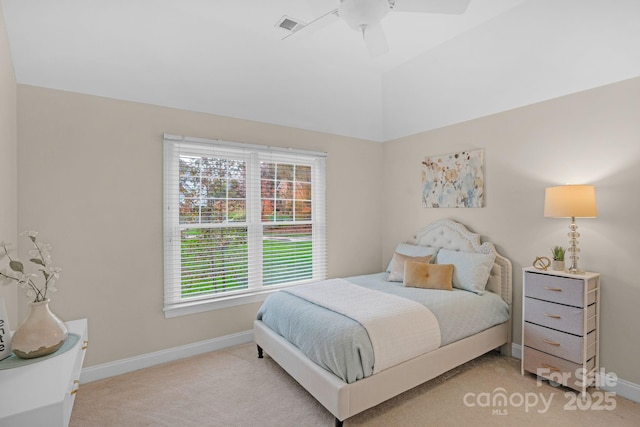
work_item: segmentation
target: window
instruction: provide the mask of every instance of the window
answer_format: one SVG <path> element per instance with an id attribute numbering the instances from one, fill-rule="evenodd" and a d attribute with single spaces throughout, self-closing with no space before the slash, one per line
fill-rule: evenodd
<path id="1" fill-rule="evenodd" d="M 164 236 L 165 258 L 165 310 L 167 317 L 209 309 L 213 306 L 249 302 L 251 296 L 261 299 L 269 292 L 279 288 L 326 278 L 325 209 L 325 153 L 318 153 L 164 135 Z"/>

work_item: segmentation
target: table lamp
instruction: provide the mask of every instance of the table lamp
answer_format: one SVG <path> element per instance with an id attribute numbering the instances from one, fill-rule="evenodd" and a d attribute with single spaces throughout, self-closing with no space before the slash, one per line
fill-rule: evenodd
<path id="1" fill-rule="evenodd" d="M 575 220 L 576 217 L 587 218 L 594 218 L 597 216 L 594 187 L 589 185 L 565 185 L 546 188 L 545 193 L 544 216 L 558 218 L 571 218 L 570 231 L 568 235 L 570 239 L 570 246 L 567 250 L 570 255 L 571 265 L 566 271 L 573 274 L 582 274 L 585 272 L 578 268 L 578 238 L 580 235 L 577 231 L 577 226 Z"/>

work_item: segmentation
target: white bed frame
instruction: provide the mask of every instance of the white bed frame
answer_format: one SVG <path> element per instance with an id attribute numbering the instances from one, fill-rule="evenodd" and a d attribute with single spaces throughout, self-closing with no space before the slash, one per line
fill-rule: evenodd
<path id="1" fill-rule="evenodd" d="M 263 350 L 330 412 L 334 415 L 336 426 L 342 426 L 342 421 L 440 375 L 445 372 L 499 347 L 503 354 L 510 356 L 511 342 L 511 319 L 504 323 L 417 357 L 358 381 L 348 384 L 310 360 L 296 347 L 258 320 L 254 321 L 254 338 L 259 350 L 260 358 Z M 497 253 L 493 244 L 486 242 L 481 244 L 479 235 L 471 232 L 461 224 L 451 220 L 445 219 L 433 223 L 420 230 L 409 243 L 477 253 L 495 253 L 496 257 L 487 288 L 500 296 L 508 305 L 511 314 L 512 294 L 512 271 L 511 262 Z"/>

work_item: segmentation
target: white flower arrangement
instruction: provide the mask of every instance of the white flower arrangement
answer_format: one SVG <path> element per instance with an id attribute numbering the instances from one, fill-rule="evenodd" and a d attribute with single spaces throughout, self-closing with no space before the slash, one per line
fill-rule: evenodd
<path id="1" fill-rule="evenodd" d="M 5 242 L 0 242 L 0 261 L 6 256 L 9 260 L 9 267 L 10 271 L 5 268 L 0 271 L 0 283 L 6 284 L 8 283 L 17 282 L 19 286 L 26 290 L 27 297 L 34 298 L 33 302 L 46 301 L 48 292 L 54 293 L 58 290 L 54 286 L 61 272 L 61 268 L 51 266 L 51 245 L 37 241 L 37 231 L 26 231 L 20 234 L 27 235 L 35 248 L 28 252 L 31 257 L 29 261 L 37 266 L 37 270 L 41 273 L 44 279 L 44 283 L 41 288 L 36 284 L 36 280 L 40 275 L 35 273 L 27 274 L 23 263 L 16 257 L 10 256 L 10 251 L 14 248 L 13 244 Z"/>

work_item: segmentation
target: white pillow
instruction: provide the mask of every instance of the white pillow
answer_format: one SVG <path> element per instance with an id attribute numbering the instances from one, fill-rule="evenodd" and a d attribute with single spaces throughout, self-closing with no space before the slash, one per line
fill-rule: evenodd
<path id="1" fill-rule="evenodd" d="M 453 281 L 453 287 L 473 292 L 480 295 L 484 293 L 491 270 L 495 260 L 495 254 L 485 254 L 457 251 L 442 248 L 437 252 L 436 264 L 454 264 Z"/>
<path id="2" fill-rule="evenodd" d="M 422 257 L 432 255 L 432 261 L 433 263 L 433 258 L 438 251 L 438 248 L 426 246 L 422 246 L 405 243 L 400 243 L 396 248 L 395 253 L 412 257 Z M 392 268 L 393 257 L 387 266 L 386 272 L 391 272 Z"/>

